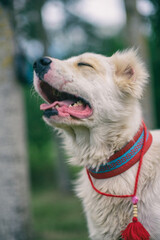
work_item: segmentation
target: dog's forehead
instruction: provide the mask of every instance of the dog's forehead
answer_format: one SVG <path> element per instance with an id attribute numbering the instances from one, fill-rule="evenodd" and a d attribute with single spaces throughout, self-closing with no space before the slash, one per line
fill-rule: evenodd
<path id="1" fill-rule="evenodd" d="M 66 61 L 70 62 L 74 62 L 87 61 L 92 61 L 97 62 L 95 61 L 99 62 L 101 61 L 105 62 L 104 61 L 106 62 L 108 58 L 100 54 L 90 53 L 91 52 L 87 52 L 85 53 L 84 53 L 80 55 L 72 57 L 66 60 Z"/>
<path id="2" fill-rule="evenodd" d="M 90 64 L 95 67 L 95 69 L 99 70 L 103 70 L 100 68 L 104 68 L 106 69 L 107 67 L 111 67 L 110 64 L 110 57 L 102 56 L 104 55 L 94 53 L 86 52 L 86 53 L 66 59 L 65 62 L 70 63 L 68 64 L 73 64 L 73 65 L 77 64 L 81 62 Z"/>

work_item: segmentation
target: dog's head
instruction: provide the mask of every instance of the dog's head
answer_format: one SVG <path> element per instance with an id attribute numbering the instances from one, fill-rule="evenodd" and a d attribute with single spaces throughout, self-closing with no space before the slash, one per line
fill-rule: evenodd
<path id="1" fill-rule="evenodd" d="M 44 113 L 44 120 L 49 124 L 58 127 L 62 127 L 65 125 L 79 125 L 93 127 L 99 124 L 111 122 L 121 121 L 122 115 L 129 114 L 129 109 L 131 109 L 133 103 L 140 99 L 143 91 L 144 85 L 148 76 L 145 68 L 134 50 L 130 50 L 122 52 L 117 52 L 109 58 L 101 55 L 90 53 L 86 53 L 63 61 L 49 57 L 45 57 L 38 60 L 34 63 L 34 85 L 36 90 L 46 102 L 40 106 Z"/>

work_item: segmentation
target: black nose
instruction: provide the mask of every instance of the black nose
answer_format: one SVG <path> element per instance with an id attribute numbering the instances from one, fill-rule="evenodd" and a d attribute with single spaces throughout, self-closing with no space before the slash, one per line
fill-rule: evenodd
<path id="1" fill-rule="evenodd" d="M 50 67 L 50 63 L 52 62 L 51 59 L 47 58 L 48 57 L 44 57 L 42 58 L 41 58 L 34 62 L 33 67 L 33 68 L 35 71 L 38 77 L 42 80 L 43 80 L 44 74 L 47 73 Z"/>

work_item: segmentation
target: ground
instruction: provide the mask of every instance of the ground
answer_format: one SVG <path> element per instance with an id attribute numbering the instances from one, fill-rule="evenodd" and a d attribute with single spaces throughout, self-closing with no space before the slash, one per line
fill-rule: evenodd
<path id="1" fill-rule="evenodd" d="M 55 190 L 51 189 L 35 191 L 32 194 L 32 198 L 33 220 L 34 240 L 76 240 L 88 240 L 87 228 L 81 205 L 78 199 L 71 194 L 69 195 L 65 195 Z"/>

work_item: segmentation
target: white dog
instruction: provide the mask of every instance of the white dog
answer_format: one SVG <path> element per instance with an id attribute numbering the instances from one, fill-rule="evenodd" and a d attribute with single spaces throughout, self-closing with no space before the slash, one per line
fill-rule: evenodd
<path id="1" fill-rule="evenodd" d="M 76 188 L 77 194 L 82 200 L 85 213 L 87 218 L 90 238 L 94 240 L 116 240 L 121 239 L 121 233 L 132 220 L 132 204 L 131 197 L 124 198 L 104 196 L 96 191 L 93 186 L 104 193 L 116 195 L 132 195 L 134 191 L 137 172 L 140 165 L 140 155 L 136 161 L 130 165 L 123 166 L 123 161 L 124 158 L 113 164 L 117 157 L 120 153 L 125 154 L 126 146 L 134 145 L 141 134 L 145 134 L 142 122 L 142 113 L 139 101 L 142 95 L 148 76 L 146 69 L 134 50 L 130 50 L 122 52 L 116 52 L 113 56 L 109 57 L 91 53 L 86 53 L 63 61 L 48 57 L 41 58 L 34 63 L 34 85 L 36 90 L 47 103 L 41 104 L 41 110 L 44 110 L 44 119 L 48 124 L 58 128 L 63 135 L 64 139 L 65 147 L 71 157 L 70 162 L 84 167 L 80 175 Z M 139 200 L 138 205 L 138 219 L 149 233 L 152 240 L 160 240 L 160 131 L 152 131 L 153 140 L 148 130 L 143 137 L 142 146 L 136 145 L 143 148 L 144 143 L 150 136 L 150 142 L 147 146 L 140 171 L 136 194 Z M 137 154 L 138 149 L 133 153 Z M 142 154 L 142 150 L 138 153 Z"/>

